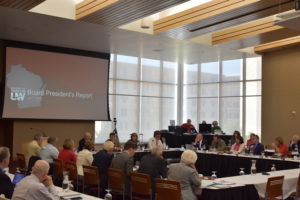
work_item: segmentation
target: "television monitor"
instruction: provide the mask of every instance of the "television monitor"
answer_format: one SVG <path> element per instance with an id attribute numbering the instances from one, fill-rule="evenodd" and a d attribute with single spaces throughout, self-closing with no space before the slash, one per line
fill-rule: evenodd
<path id="1" fill-rule="evenodd" d="M 109 68 L 110 54 L 57 47 L 10 41 L 6 41 L 4 45 L 5 51 L 5 87 L 4 102 L 2 116 L 4 118 L 39 119 L 85 120 L 110 120 L 109 112 L 108 99 Z"/>
<path id="2" fill-rule="evenodd" d="M 199 132 L 201 133 L 205 133 L 203 134 L 207 133 L 205 134 L 210 133 L 212 132 L 212 125 L 210 124 L 199 124 Z"/>

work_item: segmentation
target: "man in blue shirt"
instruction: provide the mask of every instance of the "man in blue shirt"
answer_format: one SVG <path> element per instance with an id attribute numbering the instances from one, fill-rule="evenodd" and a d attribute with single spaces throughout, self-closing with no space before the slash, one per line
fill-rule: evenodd
<path id="1" fill-rule="evenodd" d="M 57 148 L 56 149 L 56 144 L 58 139 L 55 137 L 49 137 L 48 140 L 48 144 L 44 146 L 41 150 L 39 154 L 39 157 L 43 160 L 47 161 L 49 164 L 53 163 L 53 159 L 57 159 L 58 157 L 59 152 Z"/>
<path id="2" fill-rule="evenodd" d="M 11 181 L 11 180 L 7 174 L 5 174 L 4 169 L 8 167 L 10 160 L 10 155 L 9 148 L 5 147 L 0 147 L 0 195 L 4 193 L 5 197 L 10 199 L 12 196 L 14 190 L 14 186 Z"/>

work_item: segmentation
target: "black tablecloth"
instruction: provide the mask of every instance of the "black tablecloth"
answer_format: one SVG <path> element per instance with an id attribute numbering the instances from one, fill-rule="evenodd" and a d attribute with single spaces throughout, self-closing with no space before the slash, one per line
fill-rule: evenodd
<path id="1" fill-rule="evenodd" d="M 181 145 L 190 144 L 195 141 L 195 135 L 181 135 L 183 136 L 173 134 L 168 132 L 162 132 L 161 135 L 163 137 L 166 139 L 166 143 L 169 147 L 173 148 L 177 148 L 183 146 Z M 213 137 L 213 135 L 211 134 L 206 134 L 205 133 L 204 138 L 208 143 L 210 145 L 212 141 Z M 229 135 L 221 135 L 221 137 L 228 145 L 228 142 L 231 138 L 233 136 Z"/>
<path id="2" fill-rule="evenodd" d="M 215 189 L 204 189 L 203 188 L 201 197 L 197 198 L 200 200 L 258 200 L 260 199 L 256 189 L 254 185 L 248 185 L 240 187 L 235 187 L 223 189 L 213 190 Z"/>
<path id="3" fill-rule="evenodd" d="M 269 171 L 274 163 L 277 170 L 281 170 L 299 168 L 299 162 L 288 161 L 282 160 L 276 160 L 259 158 L 236 156 L 220 155 L 216 154 L 202 153 L 197 153 L 198 159 L 196 163 L 196 167 L 199 173 L 205 176 L 211 176 L 211 171 L 217 171 L 217 177 L 221 178 L 222 177 L 226 177 L 239 175 L 240 168 L 245 168 L 246 175 L 250 173 L 250 168 L 252 163 L 251 160 L 256 160 L 257 173 L 264 171 Z M 166 159 L 175 158 L 179 159 L 183 151 L 165 151 L 162 156 Z M 141 157 L 150 152 L 137 152 L 134 157 L 134 161 L 140 161 Z"/>

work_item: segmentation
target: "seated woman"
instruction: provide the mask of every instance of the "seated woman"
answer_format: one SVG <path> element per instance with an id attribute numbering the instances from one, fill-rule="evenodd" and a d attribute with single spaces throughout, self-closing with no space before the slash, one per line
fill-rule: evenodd
<path id="1" fill-rule="evenodd" d="M 130 138 L 128 141 L 130 141 L 136 144 L 137 145 L 139 145 L 139 142 L 137 133 L 133 132 L 135 133 L 131 133 Z"/>
<path id="2" fill-rule="evenodd" d="M 93 155 L 91 151 L 94 149 L 94 143 L 91 141 L 86 141 L 84 145 L 83 150 L 78 153 L 77 158 L 76 164 L 77 166 L 78 175 L 84 176 L 83 175 L 83 165 L 90 166 L 92 165 L 93 161 Z"/>
<path id="3" fill-rule="evenodd" d="M 236 130 L 235 130 L 231 138 L 230 143 L 231 145 L 235 143 L 236 142 L 236 138 L 237 136 L 241 136 L 240 132 Z"/>
<path id="4" fill-rule="evenodd" d="M 282 138 L 281 137 L 277 137 L 276 139 L 275 137 L 275 141 L 276 142 L 272 143 L 273 148 L 275 149 L 275 153 L 280 153 L 284 156 L 286 157 L 287 155 L 288 150 L 287 145 L 285 145 Z"/>
<path id="5" fill-rule="evenodd" d="M 183 200 L 197 200 L 197 196 L 196 195 L 202 190 L 199 190 L 201 183 L 198 172 L 197 171 L 195 165 L 197 159 L 197 155 L 194 151 L 188 150 L 187 150 L 182 153 L 180 163 L 172 164 L 170 166 L 168 172 L 168 179 L 172 180 L 179 181 L 181 185 L 182 197 Z"/>
<path id="6" fill-rule="evenodd" d="M 297 135 L 295 135 L 293 136 L 288 148 L 288 151 L 298 151 L 299 153 L 300 143 L 299 136 Z"/>
<path id="7" fill-rule="evenodd" d="M 63 150 L 59 152 L 58 159 L 62 160 L 64 168 L 65 170 L 65 166 L 64 163 L 67 162 L 76 161 L 77 159 L 77 158 L 73 150 L 75 145 L 73 140 L 71 139 L 66 139 L 63 144 Z"/>
<path id="8" fill-rule="evenodd" d="M 247 141 L 246 146 L 249 148 L 252 143 L 253 143 L 253 138 L 256 136 L 254 135 L 256 134 L 252 133 L 251 132 L 250 137 Z"/>
<path id="9" fill-rule="evenodd" d="M 235 142 L 231 147 L 230 153 L 231 152 L 235 154 L 239 154 L 244 152 L 245 150 L 245 146 L 243 142 L 243 138 L 240 136 L 236 136 Z"/>
<path id="10" fill-rule="evenodd" d="M 110 132 L 109 139 L 106 141 L 110 141 L 113 142 L 114 146 L 114 151 L 120 151 L 121 149 L 121 145 L 119 141 L 116 136 L 116 134 L 112 132 L 111 134 Z"/>

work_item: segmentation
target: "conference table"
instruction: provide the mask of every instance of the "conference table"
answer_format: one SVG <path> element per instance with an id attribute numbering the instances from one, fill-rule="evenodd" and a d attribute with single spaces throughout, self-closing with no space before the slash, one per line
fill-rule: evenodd
<path id="1" fill-rule="evenodd" d="M 276 170 L 282 170 L 299 168 L 300 163 L 300 159 L 295 159 L 287 158 L 284 160 L 277 158 L 269 157 L 265 157 L 250 155 L 245 155 L 223 154 L 219 154 L 215 152 L 205 152 L 197 151 L 198 158 L 195 165 L 199 173 L 205 176 L 211 176 L 213 171 L 217 171 L 217 177 L 226 177 L 235 176 L 239 174 L 240 168 L 244 168 L 245 173 L 249 175 L 252 162 L 252 160 L 256 160 L 256 167 L 258 173 L 264 171 L 269 171 L 274 163 Z M 179 162 L 183 149 L 174 148 L 176 149 L 171 148 L 168 150 L 164 150 L 163 155 L 164 159 L 169 160 L 175 160 L 175 162 Z M 142 157 L 146 154 L 151 153 L 148 151 L 136 151 L 134 158 L 135 161 L 140 161 Z"/>
<path id="2" fill-rule="evenodd" d="M 288 198 L 292 193 L 296 192 L 296 188 L 300 169 L 297 169 L 285 170 L 269 172 L 268 171 L 269 175 L 264 175 L 259 173 L 252 175 L 248 175 L 238 176 L 223 178 L 219 178 L 213 181 L 209 180 L 202 180 L 202 193 L 201 198 L 199 195 L 199 199 L 212 200 L 258 200 L 260 196 L 264 199 L 268 178 L 273 177 L 280 176 L 284 176 L 283 189 L 283 199 Z"/>
<path id="3" fill-rule="evenodd" d="M 190 134 L 176 135 L 175 133 L 169 132 L 161 132 L 161 137 L 163 137 L 166 139 L 166 143 L 169 147 L 174 148 L 178 148 L 182 146 L 187 144 L 191 144 L 195 139 L 195 134 Z M 206 140 L 209 146 L 211 144 L 214 134 L 204 134 L 204 140 Z M 229 142 L 229 141 L 232 137 L 232 135 L 222 135 L 224 134 L 220 135 L 221 139 L 223 139 L 228 146 Z"/>

